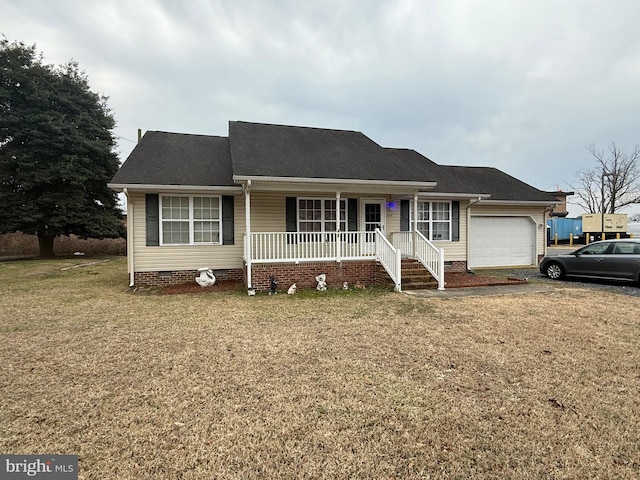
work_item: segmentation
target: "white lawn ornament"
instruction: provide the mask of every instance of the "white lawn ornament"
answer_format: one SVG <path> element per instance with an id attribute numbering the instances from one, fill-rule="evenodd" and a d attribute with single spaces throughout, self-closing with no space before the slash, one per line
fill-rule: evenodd
<path id="1" fill-rule="evenodd" d="M 320 291 L 326 291 L 327 289 L 326 274 L 321 274 L 315 277 L 315 278 L 317 282 L 317 290 Z"/>
<path id="2" fill-rule="evenodd" d="M 293 283 L 289 288 L 287 291 L 287 294 L 292 295 L 296 293 L 297 287 L 295 283 Z"/>
<path id="3" fill-rule="evenodd" d="M 344 281 L 342 287 L 343 290 L 348 290 L 349 286 L 348 287 L 348 282 L 346 281 Z"/>
<path id="4" fill-rule="evenodd" d="M 207 287 L 212 286 L 216 283 L 216 278 L 213 273 L 211 269 L 207 267 L 203 267 L 198 269 L 200 276 L 195 278 L 196 283 L 202 287 Z"/>

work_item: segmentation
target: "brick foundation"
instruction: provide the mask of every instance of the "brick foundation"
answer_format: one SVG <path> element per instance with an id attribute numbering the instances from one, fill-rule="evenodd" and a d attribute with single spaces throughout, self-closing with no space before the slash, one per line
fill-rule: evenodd
<path id="1" fill-rule="evenodd" d="M 296 283 L 299 288 L 315 288 L 317 283 L 314 277 L 324 272 L 327 276 L 327 283 L 329 287 L 341 287 L 345 280 L 351 285 L 359 282 L 365 286 L 394 286 L 383 267 L 375 261 L 344 261 L 342 262 L 313 262 L 296 264 L 292 263 L 262 264 L 254 264 L 252 270 L 252 283 L 254 288 L 265 291 L 269 289 L 270 284 L 269 276 L 274 275 L 279 283 L 279 290 L 288 288 L 292 283 Z M 155 271 L 149 272 L 135 272 L 135 286 L 146 287 L 158 287 L 193 282 L 200 273 L 196 270 L 181 270 L 162 272 Z M 212 270 L 218 281 L 228 280 L 241 281 L 246 283 L 245 269 L 238 269 Z M 454 261 L 445 265 L 445 272 L 463 272 L 467 270 L 467 261 Z"/>
<path id="2" fill-rule="evenodd" d="M 380 281 L 377 272 L 377 261 L 344 261 L 342 262 L 320 262 L 296 264 L 292 263 L 264 264 L 255 264 L 252 268 L 252 286 L 258 290 L 267 291 L 270 285 L 269 276 L 274 275 L 279 284 L 279 290 L 286 290 L 293 282 L 300 288 L 315 288 L 317 284 L 315 277 L 320 274 L 325 273 L 328 287 L 341 287 L 345 280 L 351 285 L 359 281 L 364 286 L 378 285 Z"/>
<path id="3" fill-rule="evenodd" d="M 135 272 L 134 277 L 134 282 L 136 286 L 143 287 L 160 287 L 185 283 L 195 282 L 195 278 L 199 276 L 198 270 L 179 270 L 181 271 L 153 272 Z M 238 281 L 244 281 L 243 273 L 243 269 L 232 269 L 218 270 L 212 269 L 217 281 L 233 280 Z"/>
<path id="4" fill-rule="evenodd" d="M 465 261 L 452 261 L 448 263 L 446 261 L 445 266 L 445 272 L 466 272 L 467 270 L 467 262 Z"/>

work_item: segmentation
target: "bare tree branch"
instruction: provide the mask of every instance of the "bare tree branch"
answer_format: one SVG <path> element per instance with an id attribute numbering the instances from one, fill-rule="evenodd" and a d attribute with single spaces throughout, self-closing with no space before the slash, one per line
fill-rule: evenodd
<path id="1" fill-rule="evenodd" d="M 598 213 L 602 211 L 604 206 L 604 213 L 614 213 L 623 207 L 634 204 L 640 204 L 640 148 L 637 144 L 631 154 L 619 147 L 612 141 L 608 147 L 608 151 L 598 150 L 593 144 L 588 146 L 587 149 L 596 161 L 596 167 L 590 170 L 586 169 L 578 172 L 578 184 L 572 187 L 576 193 L 577 204 L 589 213 Z"/>

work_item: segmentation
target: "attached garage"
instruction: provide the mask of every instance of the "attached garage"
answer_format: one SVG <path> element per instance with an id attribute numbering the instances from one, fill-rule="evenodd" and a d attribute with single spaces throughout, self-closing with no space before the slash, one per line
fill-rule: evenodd
<path id="1" fill-rule="evenodd" d="M 533 265 L 537 263 L 536 246 L 536 237 L 537 229 L 535 221 L 529 216 L 472 216 L 469 232 L 469 268 L 486 267 L 516 266 Z"/>

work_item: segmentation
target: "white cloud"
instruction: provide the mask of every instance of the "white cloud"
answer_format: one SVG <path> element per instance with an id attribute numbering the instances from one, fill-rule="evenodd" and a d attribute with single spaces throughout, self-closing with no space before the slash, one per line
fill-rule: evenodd
<path id="1" fill-rule="evenodd" d="M 637 113 L 640 99 L 636 92 L 640 79 L 640 41 L 635 20 L 640 17 L 640 3 L 633 0 L 568 2 L 552 0 L 532 2 L 454 0 L 442 1 L 399 0 L 395 1 L 192 0 L 188 2 L 132 0 L 102 1 L 0 0 L 4 21 L 2 32 L 9 38 L 37 44 L 48 62 L 58 64 L 74 58 L 87 73 L 93 89 L 110 97 L 120 136 L 134 141 L 137 128 L 226 135 L 228 120 L 246 120 L 360 130 L 382 145 L 413 148 L 440 163 L 495 166 L 540 188 L 569 187 L 576 171 L 592 162 L 585 145 L 611 142 L 631 148 L 639 142 Z M 132 142 L 122 140 L 123 156 L 133 148 Z"/>

